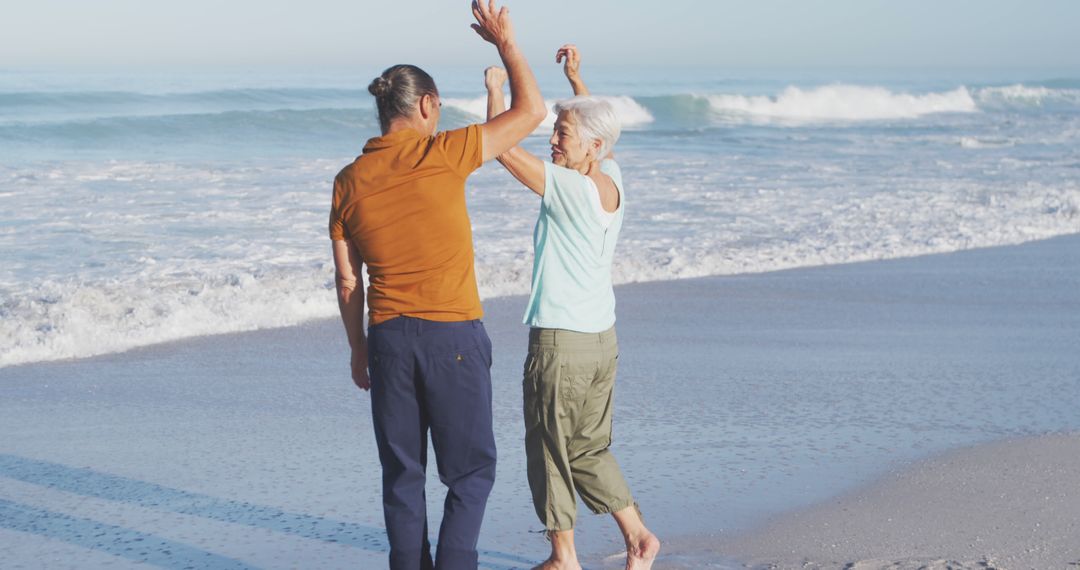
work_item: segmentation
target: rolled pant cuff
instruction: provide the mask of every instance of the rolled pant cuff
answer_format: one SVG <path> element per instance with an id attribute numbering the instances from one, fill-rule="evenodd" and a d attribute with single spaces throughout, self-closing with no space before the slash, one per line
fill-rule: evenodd
<path id="1" fill-rule="evenodd" d="M 632 499 L 627 500 L 607 505 L 600 506 L 595 508 L 591 506 L 589 508 L 596 515 L 609 514 L 620 511 L 628 507 L 633 506 L 643 522 L 644 518 L 638 503 Z M 563 525 L 557 525 L 549 524 L 545 521 L 540 521 L 545 524 L 545 533 L 573 530 L 576 521 L 571 520 L 569 524 Z"/>
<path id="2" fill-rule="evenodd" d="M 546 533 L 566 531 L 574 529 L 576 520 L 564 525 L 555 525 L 544 523 L 545 527 L 544 531 L 535 531 L 538 532 L 542 532 Z"/>
<path id="3" fill-rule="evenodd" d="M 437 546 L 436 551 L 435 566 L 436 570 L 475 570 L 478 566 L 478 552 L 475 550 L 462 550 Z"/>
<path id="4" fill-rule="evenodd" d="M 594 507 L 590 505 L 590 509 L 596 514 L 608 514 L 617 512 L 631 506 L 634 506 L 640 518 L 641 516 L 641 511 L 637 503 L 632 498 L 614 503 L 609 505 L 605 505 Z"/>

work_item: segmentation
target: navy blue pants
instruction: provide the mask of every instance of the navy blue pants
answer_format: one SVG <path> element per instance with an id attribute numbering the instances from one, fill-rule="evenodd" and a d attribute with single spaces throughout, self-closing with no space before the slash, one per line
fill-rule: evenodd
<path id="1" fill-rule="evenodd" d="M 369 363 L 374 429 L 383 471 L 383 507 L 390 548 L 391 570 L 476 569 L 478 564 L 477 542 L 487 500 L 495 479 L 496 453 L 492 422 L 491 343 L 481 321 L 439 322 L 400 316 L 369 328 Z M 440 481 L 448 487 L 434 564 L 428 543 L 425 492 L 427 453 L 427 435 L 430 430 Z"/>

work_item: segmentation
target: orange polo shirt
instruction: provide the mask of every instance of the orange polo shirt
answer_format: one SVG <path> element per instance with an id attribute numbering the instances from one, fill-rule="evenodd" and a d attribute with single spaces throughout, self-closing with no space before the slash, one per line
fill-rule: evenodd
<path id="1" fill-rule="evenodd" d="M 482 131 L 479 125 L 471 126 L 426 137 L 411 129 L 396 132 L 369 140 L 356 160 L 341 170 L 335 179 L 329 227 L 331 240 L 352 240 L 368 268 L 369 325 L 375 325 L 398 316 L 409 316 L 436 321 L 461 321 L 481 318 L 483 314 L 476 284 L 471 226 L 466 207 L 465 180 L 482 162 Z"/>

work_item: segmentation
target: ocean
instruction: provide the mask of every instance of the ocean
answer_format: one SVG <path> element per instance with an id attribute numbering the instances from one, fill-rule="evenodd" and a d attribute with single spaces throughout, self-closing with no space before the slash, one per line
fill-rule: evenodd
<path id="1" fill-rule="evenodd" d="M 0 366 L 104 354 L 194 336 L 292 325 L 337 315 L 327 224 L 332 178 L 379 130 L 367 84 L 380 70 L 361 66 L 354 69 L 157 70 L 123 71 L 0 70 Z M 626 218 L 614 270 L 616 283 L 669 280 L 911 256 L 1017 243 L 1080 232 L 1080 74 L 1051 70 L 776 70 L 610 67 L 590 68 L 582 71 L 594 94 L 610 99 L 625 123 L 615 152 L 626 177 Z M 467 186 L 481 295 L 490 298 L 527 292 L 531 269 L 531 235 L 538 204 L 536 197 L 493 162 L 472 175 Z M 479 68 L 431 68 L 444 100 L 442 129 L 451 129 L 481 120 L 485 100 Z M 546 64 L 538 73 L 542 90 L 551 103 L 570 94 L 558 68 Z M 545 157 L 550 119 L 523 146 Z"/>

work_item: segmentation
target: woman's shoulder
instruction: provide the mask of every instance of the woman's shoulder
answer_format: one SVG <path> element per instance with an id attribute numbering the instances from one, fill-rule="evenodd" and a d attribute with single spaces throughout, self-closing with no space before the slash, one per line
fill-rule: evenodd
<path id="1" fill-rule="evenodd" d="M 617 162 L 612 158 L 607 158 L 600 161 L 600 167 L 601 171 L 610 176 L 614 173 L 621 176 L 621 168 Z"/>
<path id="2" fill-rule="evenodd" d="M 549 186 L 553 184 L 559 186 L 569 188 L 587 188 L 589 183 L 589 177 L 575 169 L 565 167 L 557 165 L 549 161 L 545 161 L 544 164 Z"/>
<path id="3" fill-rule="evenodd" d="M 614 159 L 604 159 L 600 164 L 600 172 L 605 175 L 608 176 L 617 187 L 621 193 L 624 189 L 623 179 L 622 177 L 621 168 Z"/>

